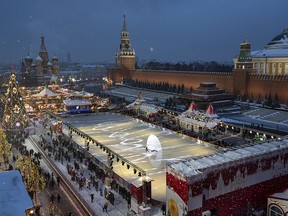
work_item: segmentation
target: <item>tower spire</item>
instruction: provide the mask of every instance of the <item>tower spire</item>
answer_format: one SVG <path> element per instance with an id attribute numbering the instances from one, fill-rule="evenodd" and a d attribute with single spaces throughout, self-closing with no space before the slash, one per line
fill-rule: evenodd
<path id="1" fill-rule="evenodd" d="M 123 27 L 122 31 L 127 31 L 126 19 L 126 15 L 124 13 L 123 18 L 124 18 Z"/>
<path id="2" fill-rule="evenodd" d="M 49 62 L 49 58 L 48 53 L 46 49 L 45 43 L 44 39 L 45 39 L 44 35 L 42 33 L 41 39 L 41 43 L 40 48 L 39 55 L 42 59 L 43 61 L 43 65 L 45 65 Z"/>
<path id="3" fill-rule="evenodd" d="M 41 37 L 41 41 L 40 52 L 47 52 L 45 45 L 44 39 L 45 39 L 44 35 L 42 33 Z"/>

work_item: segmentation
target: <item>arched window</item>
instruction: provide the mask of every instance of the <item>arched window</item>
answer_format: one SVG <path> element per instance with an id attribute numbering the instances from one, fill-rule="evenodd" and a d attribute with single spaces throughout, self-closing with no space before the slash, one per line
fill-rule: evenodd
<path id="1" fill-rule="evenodd" d="M 284 211 L 283 213 L 282 209 L 275 205 L 272 205 L 270 208 L 270 216 L 283 216 L 284 215 Z"/>

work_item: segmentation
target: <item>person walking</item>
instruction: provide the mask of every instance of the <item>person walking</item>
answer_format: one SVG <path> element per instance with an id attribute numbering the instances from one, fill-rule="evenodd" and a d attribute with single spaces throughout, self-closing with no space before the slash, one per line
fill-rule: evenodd
<path id="1" fill-rule="evenodd" d="M 165 215 L 166 215 L 166 204 L 164 202 L 161 207 L 162 214 Z"/>
<path id="2" fill-rule="evenodd" d="M 50 198 L 50 201 L 53 205 L 55 198 L 54 194 L 53 193 Z"/>
<path id="3" fill-rule="evenodd" d="M 57 176 L 57 183 L 58 187 L 59 187 L 61 179 L 60 176 Z"/>
<path id="4" fill-rule="evenodd" d="M 92 193 L 90 194 L 91 200 L 92 204 L 94 199 L 94 194 Z"/>
<path id="5" fill-rule="evenodd" d="M 58 192 L 57 198 L 59 204 L 61 201 L 61 197 L 59 193 Z"/>
<path id="6" fill-rule="evenodd" d="M 105 210 L 107 214 L 108 202 L 105 198 L 105 201 L 103 207 L 103 212 L 105 212 Z"/>

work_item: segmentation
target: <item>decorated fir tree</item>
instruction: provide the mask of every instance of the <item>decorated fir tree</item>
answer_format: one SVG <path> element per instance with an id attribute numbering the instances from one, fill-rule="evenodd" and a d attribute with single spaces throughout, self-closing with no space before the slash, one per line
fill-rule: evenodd
<path id="1" fill-rule="evenodd" d="M 0 157 L 2 157 L 2 161 L 3 159 L 5 165 L 5 169 L 7 168 L 6 166 L 9 162 L 9 160 L 12 156 L 12 146 L 8 141 L 6 138 L 6 136 L 2 129 L 0 127 Z"/>
<path id="2" fill-rule="evenodd" d="M 29 122 L 26 113 L 24 105 L 23 99 L 19 91 L 19 86 L 17 81 L 16 80 L 16 76 L 14 72 L 14 68 L 15 67 L 11 66 L 11 73 L 7 90 L 6 96 L 5 107 L 3 115 L 2 125 L 3 129 L 7 132 L 19 132 L 24 131 L 24 129 L 28 126 Z"/>

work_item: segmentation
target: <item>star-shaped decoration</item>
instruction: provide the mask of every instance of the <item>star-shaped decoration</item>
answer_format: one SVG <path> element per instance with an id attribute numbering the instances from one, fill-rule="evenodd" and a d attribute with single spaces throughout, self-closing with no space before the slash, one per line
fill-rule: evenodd
<path id="1" fill-rule="evenodd" d="M 10 118 L 10 115 L 6 115 L 5 120 L 7 122 L 9 122 Z"/>
<path id="2" fill-rule="evenodd" d="M 18 105 L 15 105 L 14 110 L 13 108 L 14 113 L 19 113 L 20 111 L 20 109 Z"/>

